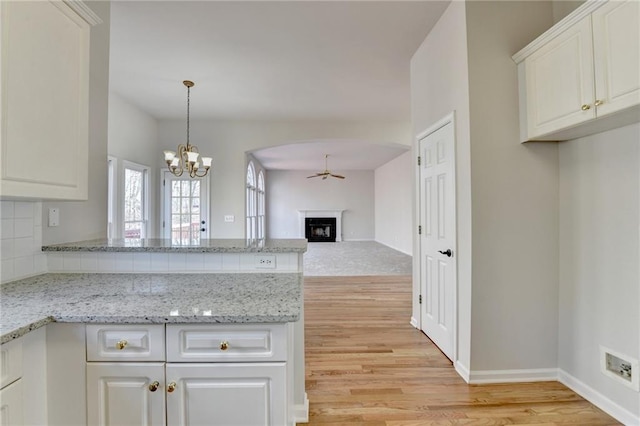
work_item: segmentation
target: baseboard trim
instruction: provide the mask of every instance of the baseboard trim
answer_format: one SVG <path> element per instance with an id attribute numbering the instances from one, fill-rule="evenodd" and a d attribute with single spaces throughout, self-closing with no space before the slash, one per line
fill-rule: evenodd
<path id="1" fill-rule="evenodd" d="M 410 320 L 410 325 L 417 329 L 419 329 L 419 327 L 418 322 L 416 318 L 412 316 Z"/>
<path id="2" fill-rule="evenodd" d="M 459 361 L 456 361 L 454 364 L 455 371 L 461 376 L 466 383 L 470 383 L 470 373 L 468 368 L 463 364 Z"/>
<path id="3" fill-rule="evenodd" d="M 304 397 L 304 404 L 296 404 L 294 407 L 294 423 L 309 423 L 309 402 L 306 391 Z"/>
<path id="4" fill-rule="evenodd" d="M 558 369 L 558 381 L 566 386 L 617 420 L 626 425 L 640 425 L 640 413 L 634 415 L 633 413 L 620 406 L 610 399 L 562 369 Z"/>
<path id="5" fill-rule="evenodd" d="M 506 383 L 519 382 L 553 381 L 557 381 L 558 377 L 558 370 L 555 368 L 550 368 L 546 369 L 529 369 L 507 370 L 482 370 L 470 371 L 468 383 L 473 384 Z"/>

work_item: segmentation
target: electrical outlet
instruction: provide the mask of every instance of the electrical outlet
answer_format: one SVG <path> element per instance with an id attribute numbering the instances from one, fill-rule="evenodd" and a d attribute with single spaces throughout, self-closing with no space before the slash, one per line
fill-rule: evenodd
<path id="1" fill-rule="evenodd" d="M 55 227 L 59 226 L 60 220 L 60 212 L 59 208 L 49 208 L 48 217 L 48 226 L 51 227 Z"/>
<path id="2" fill-rule="evenodd" d="M 256 258 L 256 262 L 255 264 L 256 268 L 271 269 L 275 269 L 276 267 L 276 256 L 274 255 L 257 255 Z"/>
<path id="3" fill-rule="evenodd" d="M 235 216 L 233 215 L 225 215 L 224 217 L 224 221 L 227 222 L 234 222 L 235 220 Z"/>
<path id="4" fill-rule="evenodd" d="M 630 357 L 616 352 L 610 349 L 600 346 L 601 356 L 601 369 L 604 374 L 632 388 L 637 391 L 640 390 L 639 370 L 638 361 Z"/>

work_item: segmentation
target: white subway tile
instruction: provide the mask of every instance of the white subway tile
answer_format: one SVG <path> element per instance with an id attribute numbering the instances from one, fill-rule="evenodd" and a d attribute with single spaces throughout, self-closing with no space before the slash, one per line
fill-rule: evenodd
<path id="1" fill-rule="evenodd" d="M 48 270 L 51 272 L 61 272 L 64 270 L 63 259 L 63 254 L 61 253 L 51 252 L 47 254 L 47 258 Z"/>
<path id="2" fill-rule="evenodd" d="M 238 254 L 239 262 L 239 270 L 243 270 L 243 271 L 256 269 L 255 268 L 255 258 L 256 254 L 252 253 L 245 253 L 241 254 Z"/>
<path id="3" fill-rule="evenodd" d="M 39 253 L 42 252 L 42 248 L 43 244 L 42 239 L 42 227 L 34 227 L 34 233 L 33 237 L 34 243 L 33 241 L 34 247 L 34 251 Z"/>
<path id="4" fill-rule="evenodd" d="M 37 254 L 35 255 L 34 256 L 34 273 L 36 274 L 40 274 L 48 272 L 47 261 L 47 255 L 43 254 Z"/>
<path id="5" fill-rule="evenodd" d="M 42 206 L 42 202 L 37 202 L 33 203 L 33 216 L 35 220 L 34 221 L 35 226 L 42 226 L 43 222 L 42 211 L 43 211 Z"/>
<path id="6" fill-rule="evenodd" d="M 169 253 L 168 260 L 169 258 L 169 272 L 184 272 L 186 268 L 185 264 L 185 253 Z"/>
<path id="7" fill-rule="evenodd" d="M 12 280 L 15 276 L 14 271 L 14 263 L 13 258 L 9 260 L 2 260 L 0 263 L 0 282 L 4 283 Z"/>
<path id="8" fill-rule="evenodd" d="M 206 253 L 202 256 L 204 257 L 203 271 L 210 272 L 218 271 L 222 270 L 222 255 L 219 253 Z"/>
<path id="9" fill-rule="evenodd" d="M 14 249 L 15 257 L 31 256 L 35 254 L 34 247 L 34 241 L 32 237 L 25 238 L 18 238 L 14 239 Z"/>
<path id="10" fill-rule="evenodd" d="M 151 269 L 151 262 L 150 253 L 133 253 L 133 272 L 149 272 Z"/>
<path id="11" fill-rule="evenodd" d="M 152 272 L 165 272 L 169 271 L 169 257 L 167 253 L 151 253 L 151 268 L 150 268 Z"/>
<path id="12" fill-rule="evenodd" d="M 34 275 L 34 258 L 32 255 L 30 256 L 21 257 L 14 259 L 14 271 L 15 277 L 19 278 L 23 278 L 25 277 Z"/>
<path id="13" fill-rule="evenodd" d="M 98 272 L 114 272 L 115 268 L 115 262 L 114 253 L 100 253 L 97 255 L 98 263 Z"/>
<path id="14" fill-rule="evenodd" d="M 30 237 L 34 236 L 33 235 L 34 227 L 33 222 L 33 218 L 16 218 L 14 224 L 14 238 Z"/>
<path id="15" fill-rule="evenodd" d="M 65 272 L 83 272 L 82 263 L 82 258 L 81 253 L 77 252 L 68 252 L 63 254 L 63 267 Z"/>
<path id="16" fill-rule="evenodd" d="M 190 271 L 197 272 L 203 271 L 204 267 L 204 253 L 186 253 L 185 256 L 185 265 L 186 271 Z"/>
<path id="17" fill-rule="evenodd" d="M 81 270 L 84 272 L 98 272 L 98 254 L 94 252 L 86 252 L 81 254 Z"/>
<path id="18" fill-rule="evenodd" d="M 14 218 L 34 218 L 34 211 L 33 202 L 15 202 L 14 211 Z"/>
<path id="19" fill-rule="evenodd" d="M 114 264 L 116 272 L 133 272 L 133 253 L 114 253 Z"/>
<path id="20" fill-rule="evenodd" d="M 14 245 L 14 239 L 2 239 L 0 242 L 0 259 L 5 260 L 11 259 L 15 258 Z"/>
<path id="21" fill-rule="evenodd" d="M 238 253 L 222 253 L 222 270 L 229 271 L 240 271 L 240 257 Z"/>
<path id="22" fill-rule="evenodd" d="M 3 219 L 10 219 L 14 217 L 14 208 L 15 202 L 11 201 L 0 201 L 0 218 Z"/>
<path id="23" fill-rule="evenodd" d="M 14 238 L 14 219 L 1 219 L 0 222 L 0 238 L 3 239 Z"/>

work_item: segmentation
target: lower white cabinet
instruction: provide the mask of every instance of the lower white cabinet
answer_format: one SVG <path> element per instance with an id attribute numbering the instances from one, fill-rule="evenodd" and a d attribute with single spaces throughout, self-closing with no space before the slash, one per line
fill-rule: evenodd
<path id="1" fill-rule="evenodd" d="M 5 387 L 0 390 L 0 426 L 19 426 L 24 424 L 23 410 L 22 385 L 22 380 L 17 380 L 17 381 Z"/>
<path id="2" fill-rule="evenodd" d="M 163 325 L 87 325 L 87 424 L 93 426 L 154 425 L 183 426 L 281 426 L 289 424 L 289 398 L 287 368 L 287 336 L 285 324 L 257 324 L 253 325 L 168 325 L 165 342 Z M 167 363 L 164 358 L 165 351 L 168 355 Z M 158 350 L 159 341 L 162 347 L 162 351 Z"/>

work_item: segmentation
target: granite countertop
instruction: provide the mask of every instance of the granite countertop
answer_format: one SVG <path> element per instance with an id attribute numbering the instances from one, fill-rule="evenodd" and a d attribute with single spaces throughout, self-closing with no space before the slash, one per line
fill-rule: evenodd
<path id="1" fill-rule="evenodd" d="M 0 285 L 0 343 L 5 343 L 51 322 L 89 323 L 264 323 L 297 321 L 300 316 L 302 300 L 302 273 L 239 273 L 217 274 L 48 274 Z"/>
<path id="2" fill-rule="evenodd" d="M 173 244 L 171 239 L 99 239 L 93 240 L 43 246 L 41 251 L 50 252 L 146 252 L 175 253 L 304 253 L 307 249 L 307 239 L 276 239 L 256 240 L 234 239 L 202 239 L 199 244 L 189 245 Z"/>

